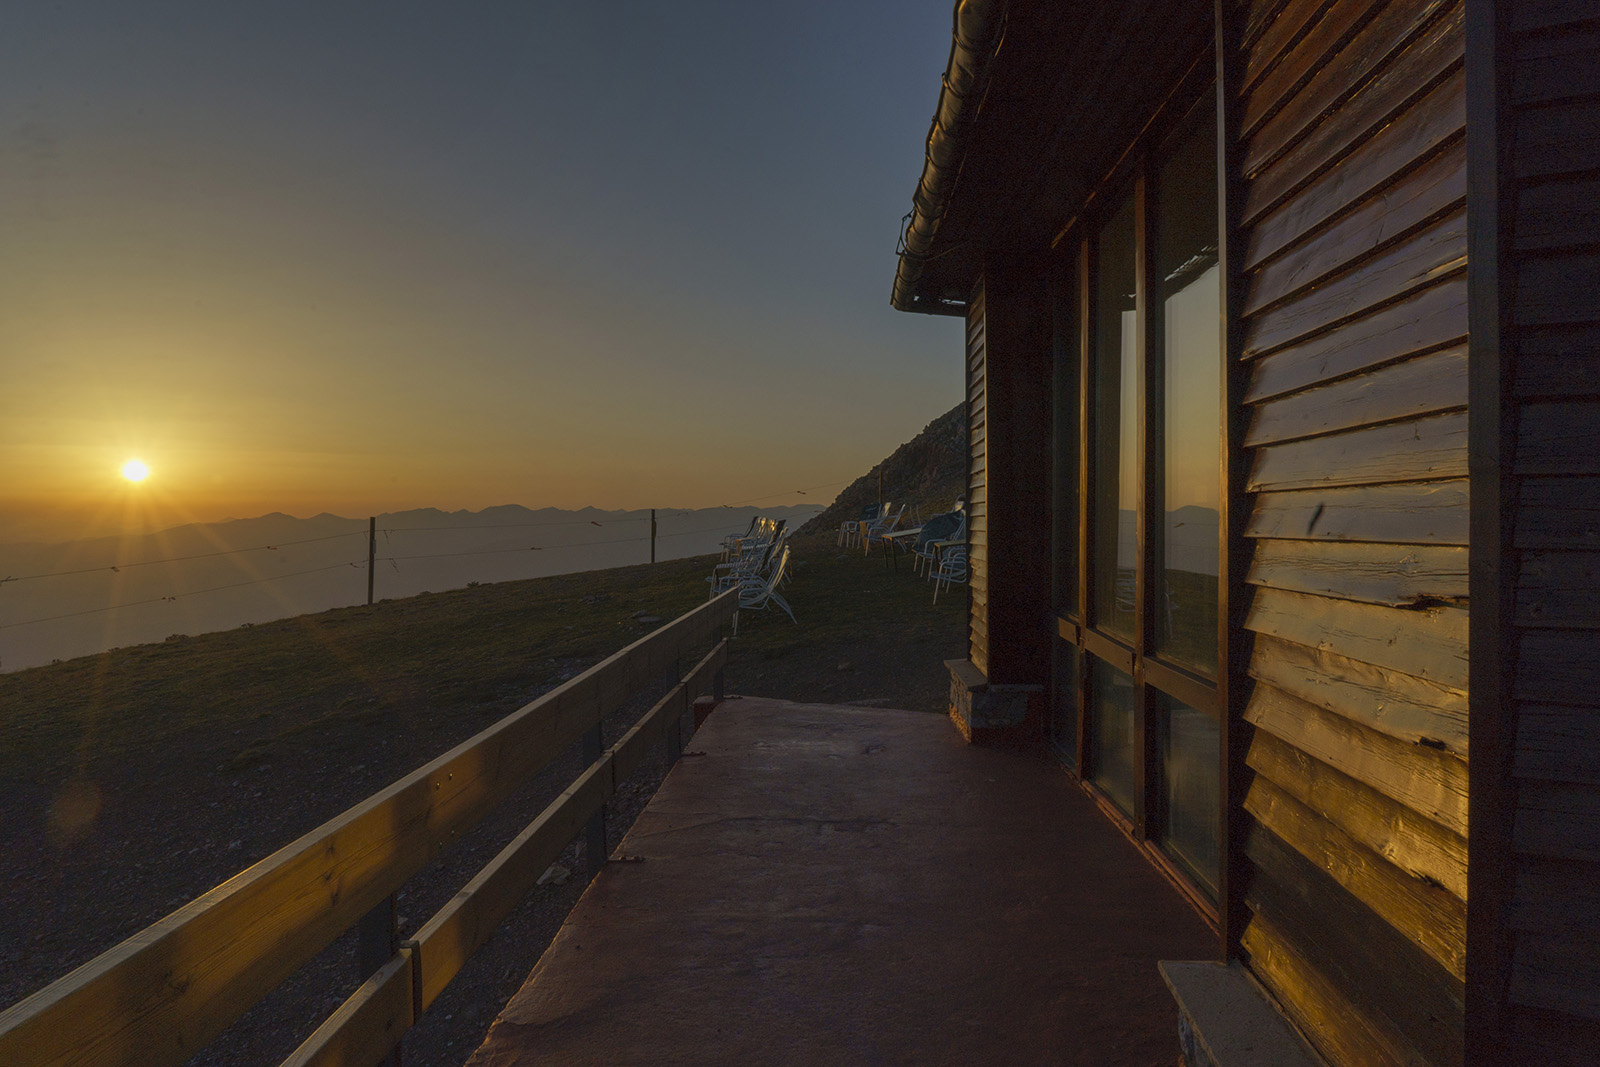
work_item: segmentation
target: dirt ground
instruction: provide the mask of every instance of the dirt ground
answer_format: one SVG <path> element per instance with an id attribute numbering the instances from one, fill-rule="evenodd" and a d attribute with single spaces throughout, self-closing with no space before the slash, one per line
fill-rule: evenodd
<path id="1" fill-rule="evenodd" d="M 4 701 L 30 689 L 0 687 L 0 763 L 9 768 L 0 795 L 0 848 L 10 860 L 0 894 L 0 1005 L 6 1005 L 44 986 L 599 659 L 604 652 L 542 647 L 531 652 L 547 668 L 536 681 L 518 672 L 447 698 L 415 681 L 385 689 L 383 718 L 306 713 L 265 745 L 251 745 L 257 720 L 204 719 L 170 735 L 131 741 L 98 755 L 89 728 L 74 742 L 70 769 L 27 769 L 28 730 L 11 730 Z M 801 548 L 796 578 L 786 592 L 799 624 L 774 611 L 744 614 L 727 673 L 729 692 L 929 711 L 942 711 L 948 679 L 941 660 L 964 654 L 962 590 L 931 604 L 931 587 L 902 567 L 836 550 L 829 536 Z M 472 960 L 404 1041 L 404 1063 L 456 1067 L 476 1048 L 496 1014 L 524 980 L 587 883 L 582 846 L 574 843 L 560 862 L 573 873 L 564 883 L 537 888 Z M 354 934 L 346 934 L 245 1015 L 191 1062 L 206 1067 L 277 1063 L 357 986 Z M 400 892 L 402 936 L 416 929 L 577 775 L 578 755 L 570 751 Z M 608 806 L 611 843 L 616 843 L 665 775 L 664 754 L 658 752 Z M 655 698 L 648 692 L 607 720 L 605 743 L 610 744 Z M 100 663 L 33 677 L 32 686 L 80 685 Z M 159 672 L 128 691 L 160 687 Z M 569 601 L 548 600 L 548 610 L 565 615 Z M 245 656 L 245 644 L 206 654 Z M 150 646 L 145 654 L 159 667 L 162 646 Z M 677 577 L 662 566 L 649 574 Z"/>

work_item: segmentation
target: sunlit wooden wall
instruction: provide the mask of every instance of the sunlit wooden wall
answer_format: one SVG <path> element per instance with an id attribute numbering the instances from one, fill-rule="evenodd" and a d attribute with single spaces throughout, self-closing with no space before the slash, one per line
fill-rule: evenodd
<path id="1" fill-rule="evenodd" d="M 1463 5 L 1461 0 L 1260 0 L 1246 6 L 1234 131 L 1244 188 L 1239 224 L 1239 352 L 1247 367 L 1248 630 L 1253 632 L 1242 879 L 1246 907 L 1241 949 L 1249 966 L 1332 1061 L 1346 1066 L 1462 1062 L 1467 874 L 1467 250 Z"/>

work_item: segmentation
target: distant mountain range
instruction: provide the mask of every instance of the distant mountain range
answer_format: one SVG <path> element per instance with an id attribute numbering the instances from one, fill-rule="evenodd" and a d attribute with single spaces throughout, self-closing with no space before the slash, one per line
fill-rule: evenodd
<path id="1" fill-rule="evenodd" d="M 367 591 L 368 521 L 325 514 L 303 519 L 276 513 L 255 518 L 182 526 L 148 535 L 57 543 L 0 544 L 0 670 L 11 670 L 182 634 L 196 634 L 365 602 Z M 650 511 L 529 509 L 511 504 L 475 512 L 422 509 L 378 515 L 374 596 L 378 600 L 465 586 L 634 564 L 650 559 Z M 716 551 L 724 535 L 745 530 L 756 513 L 787 519 L 795 526 L 817 513 L 816 506 L 774 508 L 726 508 L 657 510 L 656 559 L 682 558 Z"/>

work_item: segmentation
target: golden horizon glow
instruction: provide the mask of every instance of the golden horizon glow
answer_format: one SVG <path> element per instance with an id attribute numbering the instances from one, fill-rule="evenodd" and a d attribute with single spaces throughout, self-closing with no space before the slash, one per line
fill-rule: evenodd
<path id="1" fill-rule="evenodd" d="M 123 465 L 121 472 L 124 478 L 133 482 L 141 482 L 147 478 L 150 472 L 148 466 L 139 459 L 130 459 Z"/>

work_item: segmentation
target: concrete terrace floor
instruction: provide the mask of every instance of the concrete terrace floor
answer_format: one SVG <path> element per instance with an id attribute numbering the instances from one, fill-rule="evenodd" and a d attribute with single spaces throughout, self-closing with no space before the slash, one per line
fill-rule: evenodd
<path id="1" fill-rule="evenodd" d="M 1003 749 L 968 746 L 947 719 L 931 714 L 746 698 L 727 701 L 711 715 L 470 1061 L 471 1067 L 595 1064 L 1000 1064 L 1171 1065 L 1178 1062 L 1176 1010 L 1156 970 L 1156 960 L 1212 958 L 1217 939 L 1189 904 L 1098 811 L 1042 748 Z"/>

